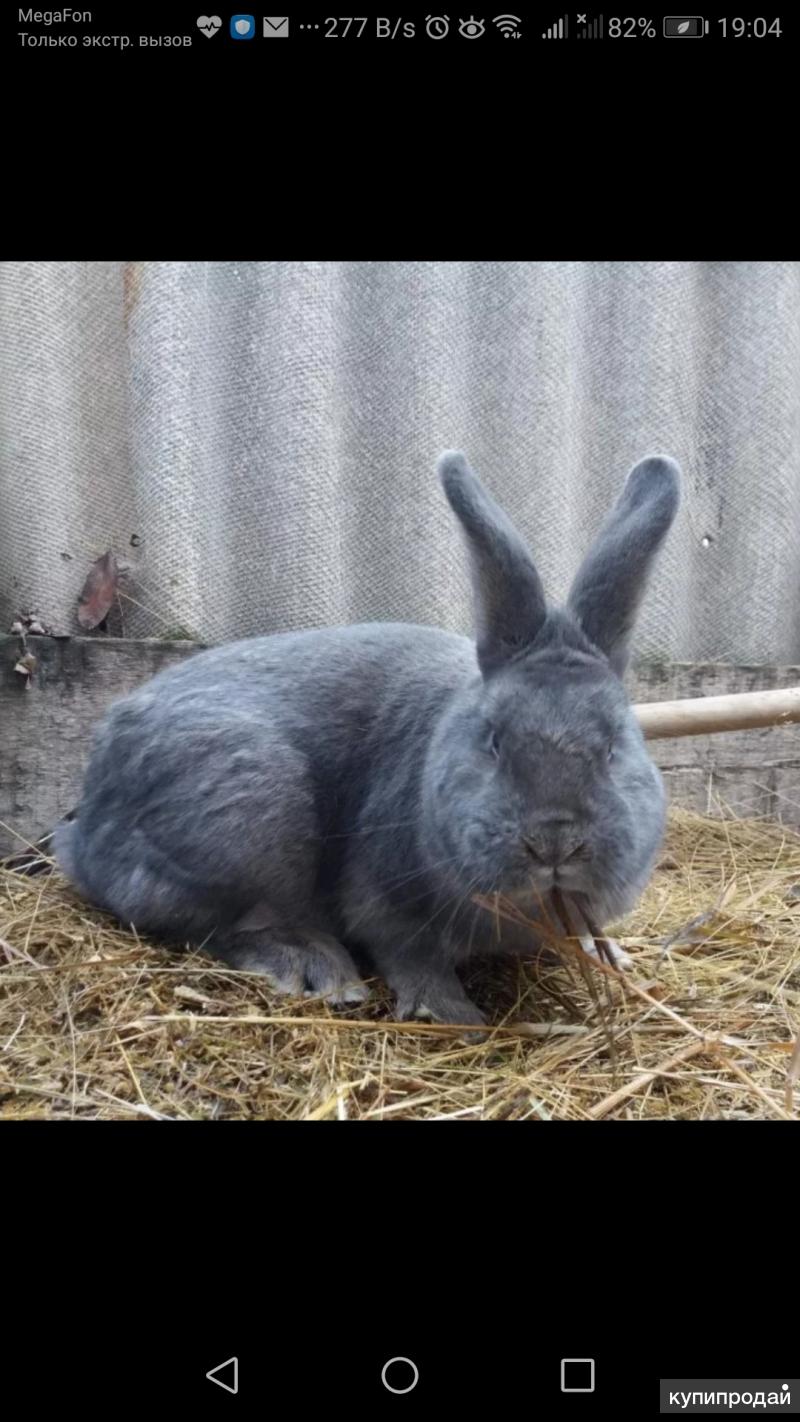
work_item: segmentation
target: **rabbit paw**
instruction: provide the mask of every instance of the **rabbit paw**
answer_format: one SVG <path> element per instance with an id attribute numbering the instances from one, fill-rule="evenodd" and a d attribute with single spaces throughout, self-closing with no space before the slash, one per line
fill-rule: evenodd
<path id="1" fill-rule="evenodd" d="M 632 958 L 624 951 L 616 940 L 606 937 L 605 941 L 614 964 L 620 970 L 628 971 L 634 966 Z M 600 954 L 592 937 L 587 934 L 580 938 L 581 945 L 585 953 L 596 960 L 600 960 Z"/>
<path id="2" fill-rule="evenodd" d="M 399 1022 L 414 1018 L 445 1023 L 483 1026 L 486 1021 L 485 1016 L 468 997 L 457 977 L 453 974 L 424 977 L 421 981 L 417 975 L 398 978 L 395 974 L 388 983 L 396 995 L 395 1016 Z M 468 1033 L 468 1040 L 481 1040 L 486 1033 Z"/>
<path id="3" fill-rule="evenodd" d="M 355 964 L 343 947 L 337 944 L 337 950 L 312 948 L 305 956 L 304 965 L 305 984 L 304 993 L 306 997 L 320 996 L 332 1004 L 356 1004 L 364 1002 L 368 997 L 368 989 L 361 980 Z"/>
<path id="4" fill-rule="evenodd" d="M 256 933 L 238 934 L 236 943 L 224 955 L 238 969 L 264 975 L 277 992 L 293 996 L 320 997 L 333 1004 L 356 1004 L 366 1000 L 368 992 L 350 955 L 342 945 L 327 936 L 293 944 L 277 941 L 274 937 Z"/>

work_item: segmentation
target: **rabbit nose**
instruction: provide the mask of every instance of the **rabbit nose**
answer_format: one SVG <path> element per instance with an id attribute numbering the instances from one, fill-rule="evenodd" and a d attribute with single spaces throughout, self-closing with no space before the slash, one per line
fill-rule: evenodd
<path id="1" fill-rule="evenodd" d="M 585 849 L 585 841 L 573 838 L 557 840 L 553 836 L 535 835 L 523 835 L 522 840 L 527 852 L 534 861 L 555 869 L 570 859 L 579 855 Z"/>
<path id="2" fill-rule="evenodd" d="M 560 851 L 553 841 L 546 841 L 542 835 L 533 836 L 523 835 L 522 840 L 528 854 L 535 863 L 548 867 L 555 868 L 560 861 L 561 857 Z"/>

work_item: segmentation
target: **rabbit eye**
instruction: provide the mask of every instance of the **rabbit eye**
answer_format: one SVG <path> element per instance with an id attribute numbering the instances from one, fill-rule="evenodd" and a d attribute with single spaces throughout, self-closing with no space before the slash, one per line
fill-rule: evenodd
<path id="1" fill-rule="evenodd" d="M 495 758 L 499 758 L 500 748 L 499 738 L 496 731 L 492 731 L 489 743 L 489 749 L 491 753 Z"/>

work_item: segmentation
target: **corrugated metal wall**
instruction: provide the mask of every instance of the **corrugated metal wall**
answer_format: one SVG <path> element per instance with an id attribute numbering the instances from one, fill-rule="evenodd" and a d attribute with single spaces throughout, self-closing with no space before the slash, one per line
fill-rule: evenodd
<path id="1" fill-rule="evenodd" d="M 441 448 L 460 446 L 530 540 L 549 591 L 559 597 L 632 462 L 650 451 L 670 452 L 685 469 L 685 501 L 641 622 L 638 652 L 669 659 L 792 662 L 800 661 L 800 266 L 780 263 L 455 263 L 63 264 L 7 264 L 0 269 L 0 614 L 6 629 L 15 613 L 34 606 L 55 629 L 75 631 L 75 602 L 91 561 L 110 547 L 138 564 L 121 605 L 127 635 L 164 635 L 180 629 L 205 640 L 365 619 L 405 619 L 467 630 L 470 602 L 459 538 L 431 470 Z"/>

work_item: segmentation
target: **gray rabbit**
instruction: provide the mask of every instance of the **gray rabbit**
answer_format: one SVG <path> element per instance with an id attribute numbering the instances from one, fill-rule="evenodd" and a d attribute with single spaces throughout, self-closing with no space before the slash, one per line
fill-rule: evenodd
<path id="1" fill-rule="evenodd" d="M 78 815 L 56 830 L 56 860 L 86 897 L 142 931 L 201 945 L 236 968 L 262 973 L 282 992 L 319 994 L 346 1004 L 367 996 L 358 966 L 381 974 L 396 996 L 396 1014 L 474 1025 L 484 1019 L 463 989 L 455 968 L 470 954 L 533 952 L 531 934 L 473 900 L 499 893 L 533 917 L 557 884 L 579 935 L 589 920 L 604 925 L 631 909 L 650 877 L 665 825 L 666 795 L 622 686 L 634 620 L 653 562 L 678 508 L 680 471 L 670 459 L 652 456 L 637 464 L 574 582 L 565 608 L 548 608 L 539 576 L 523 540 L 457 451 L 439 460 L 440 482 L 465 534 L 474 591 L 476 642 L 432 628 L 380 623 L 260 637 L 214 648 L 166 671 L 113 706 L 97 731 Z"/>

